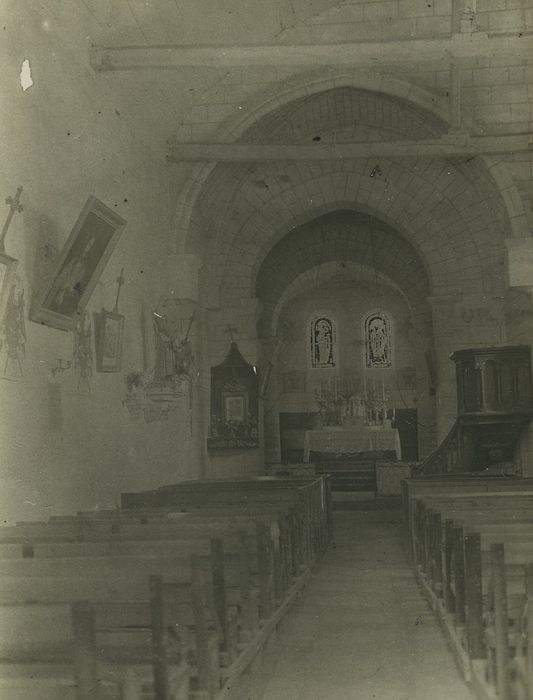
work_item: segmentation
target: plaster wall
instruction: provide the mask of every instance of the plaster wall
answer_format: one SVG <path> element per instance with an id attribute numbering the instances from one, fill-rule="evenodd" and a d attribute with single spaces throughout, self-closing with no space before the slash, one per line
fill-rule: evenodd
<path id="1" fill-rule="evenodd" d="M 16 287 L 25 294 L 25 355 L 22 359 L 22 374 L 5 369 L 6 344 L 0 350 L 0 439 L 2 446 L 0 484 L 0 509 L 3 521 L 41 518 L 53 513 L 70 513 L 80 509 L 114 507 L 120 491 L 151 487 L 198 475 L 200 458 L 195 440 L 198 411 L 194 406 L 192 426 L 188 396 L 180 397 L 176 411 L 165 421 L 134 420 L 122 404 L 126 394 L 125 374 L 153 363 L 154 353 L 150 315 L 161 299 L 172 294 L 172 278 L 165 252 L 171 216 L 169 187 L 166 171 L 145 140 L 138 140 L 134 115 L 124 107 L 119 90 L 108 91 L 89 69 L 82 26 L 66 11 L 62 17 L 68 29 L 63 35 L 53 21 L 47 29 L 38 13 L 26 16 L 22 3 L 8 20 L 9 29 L 18 18 L 24 30 L 16 42 L 13 32 L 5 32 L 2 44 L 1 104 L 2 170 L 0 180 L 2 200 L 21 184 L 23 211 L 14 216 L 5 241 L 7 253 L 18 260 Z M 73 334 L 33 322 L 27 315 L 44 287 L 88 195 L 95 195 L 128 222 L 87 306 L 88 313 L 114 308 L 119 271 L 123 268 L 126 282 L 121 292 L 119 310 L 126 318 L 121 372 L 97 373 L 94 364 L 94 333 L 92 337 L 93 367 L 89 389 L 79 385 L 74 368 L 53 376 L 51 371 L 58 359 L 73 361 Z M 19 77 L 23 59 L 29 58 L 34 85 L 23 92 Z M 144 310 L 147 331 L 143 338 L 141 319 Z"/>
<path id="2" fill-rule="evenodd" d="M 203 1 L 176 13 L 173 3 L 36 3 L 22 0 L 4 3 L 0 116 L 2 147 L 2 199 L 22 184 L 24 211 L 15 217 L 6 239 L 7 252 L 18 260 L 18 283 L 26 295 L 26 354 L 22 376 L 0 379 L 3 511 L 5 519 L 41 517 L 47 513 L 113 505 L 119 490 L 143 488 L 194 476 L 258 472 L 264 453 L 212 456 L 205 452 L 210 367 L 221 360 L 229 341 L 223 330 L 229 323 L 240 327 L 237 341 L 248 361 L 262 361 L 257 344 L 253 274 L 273 244 L 295 226 L 339 204 L 381 215 L 417 245 L 431 273 L 433 328 L 439 372 L 437 403 L 439 438 L 444 436 L 454 417 L 455 387 L 449 353 L 459 347 L 532 339 L 530 322 L 509 329 L 504 319 L 504 239 L 510 235 L 530 236 L 532 217 L 533 154 L 526 152 L 470 161 L 406 159 L 380 163 L 382 176 L 372 177 L 376 162 L 228 167 L 209 183 L 200 206 L 194 208 L 187 191 L 201 192 L 205 184 L 195 164 L 165 164 L 166 139 L 235 141 L 256 125 L 255 138 L 303 142 L 318 135 L 325 139 L 388 137 L 399 129 L 401 138 L 440 133 L 439 121 L 411 105 L 422 88 L 427 104 L 447 113 L 451 89 L 449 66 L 434 63 L 385 66 L 365 78 L 360 70 L 332 65 L 317 70 L 285 65 L 186 68 L 180 71 L 134 71 L 96 75 L 89 64 L 90 45 L 185 41 L 311 43 L 378 40 L 385 41 L 448 35 L 453 20 L 450 0 L 409 0 L 374 2 L 217 3 L 216 11 Z M 88 194 L 95 194 L 129 222 L 89 302 L 89 312 L 113 306 L 117 273 L 126 268 L 120 310 L 126 317 L 123 371 L 115 375 L 93 374 L 90 394 L 79 391 L 72 371 L 51 378 L 50 370 L 58 358 L 72 357 L 72 335 L 28 321 L 27 310 L 48 276 Z M 193 403 L 185 396 L 169 422 L 134 422 L 122 406 L 125 373 L 153 361 L 153 347 L 143 342 L 140 320 L 165 296 L 184 293 L 172 253 L 196 255 L 190 275 L 200 268 L 201 286 L 192 283 L 203 305 L 193 337 L 199 370 Z M 494 135 L 532 131 L 531 57 L 478 58 L 461 69 L 461 106 L 465 120 L 476 133 Z M 297 123 L 285 120 L 287 130 L 272 121 L 261 131 L 266 104 L 284 109 L 291 100 L 312 95 L 317 80 L 325 91 L 348 85 L 386 92 L 395 80 L 394 106 L 383 109 L 363 95 L 357 108 L 373 126 L 353 129 L 354 106 L 344 98 L 301 104 Z M 531 26 L 531 2 L 479 0 L 455 30 L 519 33 Z M 23 93 L 19 76 L 23 59 L 29 59 L 34 85 Z"/>

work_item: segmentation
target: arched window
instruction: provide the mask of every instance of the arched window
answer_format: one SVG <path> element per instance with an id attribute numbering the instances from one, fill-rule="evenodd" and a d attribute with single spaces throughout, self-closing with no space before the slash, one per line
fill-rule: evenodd
<path id="1" fill-rule="evenodd" d="M 393 357 L 392 320 L 386 312 L 380 311 L 373 311 L 365 316 L 363 329 L 365 344 L 365 368 L 367 369 L 392 367 Z"/>
<path id="2" fill-rule="evenodd" d="M 335 325 L 332 319 L 325 316 L 317 316 L 311 321 L 309 334 L 310 346 L 310 364 L 312 368 L 334 368 L 336 365 L 336 334 Z"/>

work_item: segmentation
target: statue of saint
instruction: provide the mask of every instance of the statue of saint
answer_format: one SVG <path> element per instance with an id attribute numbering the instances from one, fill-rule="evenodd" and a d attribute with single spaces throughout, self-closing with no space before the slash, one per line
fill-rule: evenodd
<path id="1" fill-rule="evenodd" d="M 156 359 L 154 375 L 155 381 L 163 381 L 177 377 L 185 378 L 189 376 L 193 360 L 191 343 L 189 339 L 189 335 L 194 315 L 190 319 L 186 337 L 180 341 L 176 339 L 177 332 L 168 321 L 167 317 L 154 312 L 153 318 L 156 346 Z"/>
<path id="2" fill-rule="evenodd" d="M 153 317 L 155 336 L 155 345 L 156 357 L 154 377 L 156 381 L 160 381 L 172 378 L 177 373 L 176 368 L 175 340 L 166 322 L 166 318 L 154 312 Z"/>

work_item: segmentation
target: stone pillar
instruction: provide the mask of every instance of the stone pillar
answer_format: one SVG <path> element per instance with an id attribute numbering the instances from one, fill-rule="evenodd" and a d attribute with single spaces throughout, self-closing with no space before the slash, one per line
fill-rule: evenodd
<path id="1" fill-rule="evenodd" d="M 509 287 L 516 287 L 525 289 L 533 294 L 533 238 L 508 238 L 505 242 L 507 247 L 506 270 L 507 282 Z"/>
<path id="2" fill-rule="evenodd" d="M 508 319 L 509 331 L 512 343 L 529 343 L 533 330 L 533 322 L 531 315 L 533 308 L 533 238 L 512 238 L 505 241 L 507 249 L 506 270 L 507 283 L 509 288 L 528 293 L 531 300 L 522 299 L 521 309 L 523 313 L 516 313 L 514 319 Z M 516 456 L 516 460 L 522 471 L 522 476 L 527 477 L 533 476 L 533 422 L 522 433 Z"/>
<path id="3" fill-rule="evenodd" d="M 167 261 L 167 276 L 169 292 L 167 296 L 183 299 L 190 299 L 198 303 L 199 301 L 199 271 L 202 266 L 202 261 L 196 256 L 192 254 L 168 254 Z"/>
<path id="4" fill-rule="evenodd" d="M 281 450 L 279 416 L 279 390 L 276 367 L 279 344 L 279 340 L 276 336 L 270 338 L 262 339 L 262 361 L 261 365 L 263 372 L 267 372 L 270 364 L 270 376 L 267 388 L 262 399 L 263 403 L 265 459 L 267 464 L 273 464 L 280 463 L 281 459 Z"/>
<path id="5" fill-rule="evenodd" d="M 456 405 L 456 384 L 454 363 L 449 359 L 451 354 L 461 340 L 458 336 L 456 325 L 456 308 L 461 299 L 461 295 L 450 294 L 430 297 L 429 299 L 432 309 L 436 367 L 437 374 L 436 407 L 437 439 L 440 444 L 454 423 L 457 414 Z"/>
<path id="6" fill-rule="evenodd" d="M 433 331 L 431 315 L 428 311 L 415 318 L 415 335 L 419 340 L 412 344 L 414 356 L 414 365 L 416 369 L 416 399 L 418 430 L 418 445 L 419 459 L 422 459 L 432 452 L 437 446 L 436 412 L 435 408 L 436 398 L 432 390 L 436 381 L 436 364 L 433 339 Z"/>
<path id="7" fill-rule="evenodd" d="M 175 322 L 180 324 L 181 329 L 178 335 L 183 338 L 189 326 L 191 316 L 194 314 L 194 320 L 191 326 L 189 338 L 191 342 L 194 361 L 190 401 L 191 453 L 190 457 L 196 466 L 195 473 L 200 478 L 205 477 L 206 463 L 205 435 L 209 417 L 209 412 L 206 408 L 209 398 L 209 384 L 206 380 L 205 364 L 204 319 L 205 313 L 199 303 L 199 272 L 203 263 L 197 256 L 190 254 L 168 254 L 166 271 L 167 277 L 167 298 L 160 303 L 163 309 L 172 311 L 175 317 Z"/>

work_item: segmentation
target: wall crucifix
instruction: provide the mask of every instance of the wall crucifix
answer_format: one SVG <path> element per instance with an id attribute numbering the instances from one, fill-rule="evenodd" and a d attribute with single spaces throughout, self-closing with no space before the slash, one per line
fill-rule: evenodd
<path id="1" fill-rule="evenodd" d="M 118 305 L 121 291 L 121 287 L 123 286 L 125 282 L 124 273 L 124 268 L 122 268 L 119 276 L 116 281 L 117 283 L 117 292 L 114 309 L 113 310 L 114 313 L 118 313 Z"/>
<path id="2" fill-rule="evenodd" d="M 9 212 L 1 232 L 0 235 L 0 251 L 1 253 L 5 252 L 5 246 L 4 242 L 12 219 L 15 214 L 23 211 L 23 207 L 20 202 L 20 198 L 23 188 L 22 186 L 19 186 L 16 191 L 14 197 L 8 196 L 4 202 L 9 206 Z"/>

